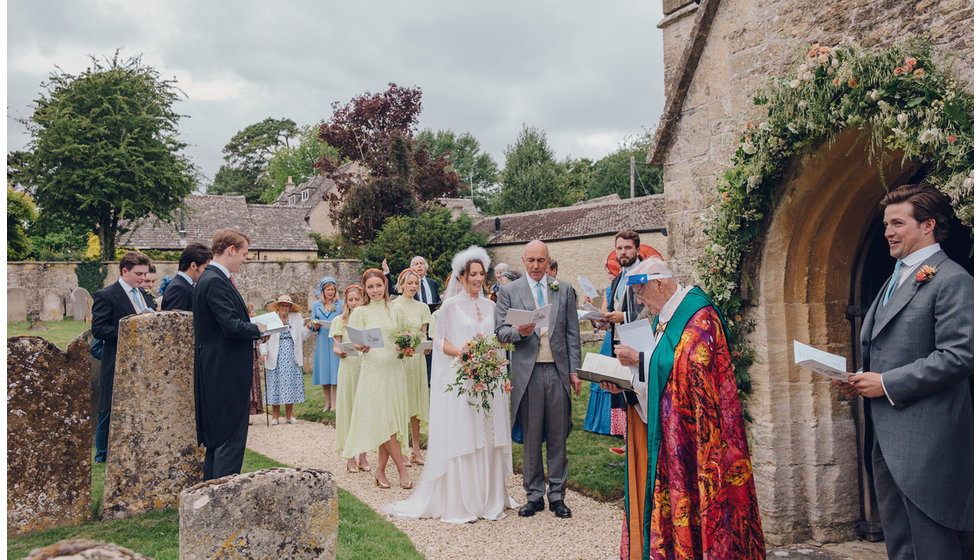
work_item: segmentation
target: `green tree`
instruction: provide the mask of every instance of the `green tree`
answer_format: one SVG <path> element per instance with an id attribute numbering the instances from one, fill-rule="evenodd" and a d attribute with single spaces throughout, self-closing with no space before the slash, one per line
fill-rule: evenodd
<path id="1" fill-rule="evenodd" d="M 646 156 L 652 141 L 652 136 L 648 133 L 641 136 L 631 136 L 624 139 L 619 148 L 596 162 L 593 166 L 586 194 L 589 199 L 617 193 L 621 198 L 629 198 L 630 166 L 630 156 L 635 157 L 636 167 L 635 194 L 641 196 L 663 193 L 662 168 L 645 164 Z"/>
<path id="2" fill-rule="evenodd" d="M 442 284 L 451 272 L 452 257 L 458 252 L 472 245 L 486 246 L 486 238 L 484 234 L 471 231 L 473 223 L 470 217 L 463 215 L 454 220 L 450 210 L 441 207 L 431 209 L 416 216 L 396 216 L 388 219 L 374 240 L 365 246 L 362 261 L 366 267 L 381 268 L 381 261 L 387 257 L 390 270 L 396 275 L 409 266 L 411 258 L 416 255 L 424 256 L 429 264 L 428 274 Z"/>
<path id="3" fill-rule="evenodd" d="M 567 158 L 561 163 L 565 170 L 566 195 L 567 203 L 573 203 L 587 199 L 587 189 L 590 182 L 592 170 L 592 162 L 587 158 L 582 158 L 575 160 Z"/>
<path id="4" fill-rule="evenodd" d="M 35 205 L 30 195 L 24 192 L 15 190 L 8 186 L 7 191 L 7 258 L 14 261 L 25 260 L 31 253 L 31 242 L 26 233 L 26 226 L 37 218 L 37 213 Z"/>
<path id="5" fill-rule="evenodd" d="M 317 171 L 314 165 L 320 158 L 327 157 L 338 158 L 336 150 L 318 138 L 319 130 L 319 125 L 315 126 L 305 125 L 299 129 L 298 140 L 293 146 L 281 146 L 275 150 L 269 161 L 268 170 L 268 177 L 271 187 L 263 192 L 261 201 L 268 204 L 275 200 L 283 191 L 287 181 L 291 176 L 294 183 L 298 185 L 308 181 L 314 177 Z"/>
<path id="6" fill-rule="evenodd" d="M 506 163 L 500 174 L 500 190 L 491 204 L 494 213 L 503 214 L 528 211 L 561 206 L 573 202 L 569 196 L 565 171 L 555 159 L 544 132 L 524 124 L 515 143 L 508 146 L 505 151 Z"/>
<path id="7" fill-rule="evenodd" d="M 472 197 L 478 206 L 485 205 L 497 181 L 498 169 L 492 157 L 486 152 L 480 153 L 480 144 L 468 131 L 458 135 L 449 130 L 440 130 L 437 134 L 428 128 L 417 134 L 417 141 L 425 144 L 428 151 L 434 157 L 441 155 L 447 158 L 451 163 L 451 168 L 459 176 L 461 184 L 460 196 Z"/>
<path id="8" fill-rule="evenodd" d="M 251 124 L 236 133 L 222 150 L 226 164 L 222 165 L 217 173 L 213 182 L 207 189 L 208 194 L 243 195 L 250 204 L 260 202 L 263 196 L 274 185 L 269 174 L 270 163 L 279 150 L 290 150 L 290 140 L 300 134 L 300 130 L 294 121 L 287 118 L 277 119 L 270 117 L 259 122 Z"/>
<path id="9" fill-rule="evenodd" d="M 56 69 L 41 86 L 46 90 L 35 103 L 34 114 L 24 122 L 32 136 L 21 177 L 33 194 L 42 214 L 96 231 L 100 240 L 102 259 L 111 260 L 115 253 L 115 237 L 124 230 L 120 223 L 135 223 L 151 215 L 165 221 L 172 221 L 175 210 L 194 187 L 192 163 L 179 152 L 186 146 L 177 140 L 177 126 L 181 117 L 173 108 L 181 93 L 173 80 L 163 80 L 154 68 L 144 65 L 139 56 L 123 60 L 117 51 L 113 57 L 102 62 L 92 57 L 92 66 L 75 76 Z"/>

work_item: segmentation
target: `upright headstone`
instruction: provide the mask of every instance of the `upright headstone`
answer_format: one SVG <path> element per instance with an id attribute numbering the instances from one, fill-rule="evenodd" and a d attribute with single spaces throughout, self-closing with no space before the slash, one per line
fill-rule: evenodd
<path id="1" fill-rule="evenodd" d="M 25 322 L 28 320 L 27 299 L 27 290 L 24 288 L 7 288 L 7 322 Z"/>
<path id="2" fill-rule="evenodd" d="M 336 552 L 339 518 L 336 486 L 332 473 L 318 469 L 298 469 L 272 468 L 256 472 L 228 476 L 206 482 L 185 490 L 181 493 L 179 511 L 180 533 L 180 558 L 184 560 L 203 560 L 215 558 L 256 559 L 287 558 L 295 560 L 336 558 Z"/>
<path id="3" fill-rule="evenodd" d="M 69 311 L 75 321 L 85 321 L 91 311 L 93 299 L 86 289 L 79 287 L 72 291 L 69 300 Z"/>
<path id="4" fill-rule="evenodd" d="M 192 316 L 189 312 L 175 311 L 128 316 L 120 321 L 113 391 L 103 506 L 103 519 L 123 519 L 146 511 L 177 507 L 180 490 L 199 482 L 203 476 L 204 448 L 198 446 L 194 411 L 193 372 L 194 346 Z"/>
<path id="5" fill-rule="evenodd" d="M 25 560 L 153 560 L 128 549 L 111 543 L 99 542 L 89 540 L 79 539 L 60 541 L 52 545 L 33 550 Z"/>
<path id="6" fill-rule="evenodd" d="M 56 291 L 50 289 L 45 291 L 42 298 L 41 313 L 40 317 L 41 321 L 59 321 L 63 320 L 64 313 L 65 309 L 63 299 L 61 295 Z"/>
<path id="7" fill-rule="evenodd" d="M 77 339 L 70 344 L 67 354 L 46 340 L 31 335 L 8 338 L 7 371 L 7 527 L 9 536 L 16 536 L 54 527 L 78 524 L 89 517 L 91 496 L 91 449 L 89 379 L 85 357 L 88 349 L 84 342 Z"/>

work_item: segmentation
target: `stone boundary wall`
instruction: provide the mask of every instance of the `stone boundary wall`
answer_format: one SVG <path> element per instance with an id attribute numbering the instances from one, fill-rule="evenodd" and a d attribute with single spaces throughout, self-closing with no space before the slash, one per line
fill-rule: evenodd
<path id="1" fill-rule="evenodd" d="M 337 278 L 341 289 L 360 280 L 360 261 L 351 259 L 288 261 L 249 261 L 236 276 L 236 283 L 246 300 L 256 306 L 283 293 L 289 294 L 308 312 L 316 298 L 316 284 L 322 276 L 331 275 Z M 79 287 L 75 270 L 77 262 L 61 262 L 7 261 L 7 288 L 23 288 L 26 293 L 27 314 L 40 313 L 45 293 L 56 292 L 61 299 L 64 309 L 63 314 L 70 314 L 70 300 L 72 291 Z M 177 261 L 152 261 L 157 269 L 158 287 L 160 278 L 177 272 Z M 118 262 L 109 262 L 105 286 L 117 281 L 119 274 Z"/>

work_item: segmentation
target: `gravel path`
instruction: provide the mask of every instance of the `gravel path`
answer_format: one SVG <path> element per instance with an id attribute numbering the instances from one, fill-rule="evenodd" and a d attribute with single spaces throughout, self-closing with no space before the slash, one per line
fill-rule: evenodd
<path id="1" fill-rule="evenodd" d="M 559 519 L 546 510 L 528 518 L 519 518 L 516 509 L 507 511 L 507 517 L 498 521 L 480 520 L 474 523 L 458 525 L 431 519 L 407 520 L 393 518 L 381 512 L 382 505 L 409 497 L 412 491 L 397 488 L 397 471 L 390 461 L 386 473 L 393 485 L 391 489 L 379 489 L 372 484 L 372 472 L 348 473 L 343 459 L 333 451 L 335 433 L 333 427 L 317 423 L 301 421 L 297 424 L 266 427 L 264 415 L 253 416 L 253 424 L 249 429 L 248 448 L 280 462 L 296 467 L 312 467 L 324 469 L 334 473 L 337 484 L 386 517 L 409 537 L 418 550 L 429 560 L 447 560 L 486 558 L 532 559 L 553 557 L 567 559 L 604 559 L 617 558 L 622 521 L 622 510 L 613 504 L 602 503 L 569 490 L 566 494 L 566 502 L 573 513 L 572 519 Z M 510 497 L 520 504 L 525 502 L 520 475 L 512 475 L 507 482 Z M 417 480 L 423 468 L 416 465 L 408 470 L 413 480 Z M 377 466 L 377 453 L 368 453 L 371 466 Z"/>

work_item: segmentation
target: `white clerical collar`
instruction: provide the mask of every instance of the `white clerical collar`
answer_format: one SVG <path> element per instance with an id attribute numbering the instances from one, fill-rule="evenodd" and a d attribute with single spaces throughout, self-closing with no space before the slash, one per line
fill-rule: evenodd
<path id="1" fill-rule="evenodd" d="M 226 277 L 230 278 L 231 276 L 229 269 L 217 262 L 213 260 L 212 259 L 211 264 L 218 268 Z"/>
<path id="2" fill-rule="evenodd" d="M 118 282 L 127 294 L 128 295 L 130 294 L 132 289 L 137 289 L 127 283 L 120 277 L 118 280 Z"/>
<path id="3" fill-rule="evenodd" d="M 182 277 L 192 286 L 196 285 L 195 284 L 195 283 L 191 277 L 185 273 L 181 271 L 177 271 L 177 275 Z"/>
<path id="4" fill-rule="evenodd" d="M 658 321 L 659 324 L 665 324 L 669 322 L 680 303 L 689 291 L 690 291 L 691 287 L 682 287 L 678 285 L 674 292 L 664 305 L 659 314 Z"/>
<path id="5" fill-rule="evenodd" d="M 904 266 L 913 267 L 927 259 L 929 257 L 941 250 L 939 243 L 935 243 L 926 247 L 925 247 L 911 253 L 901 260 L 902 260 Z"/>

